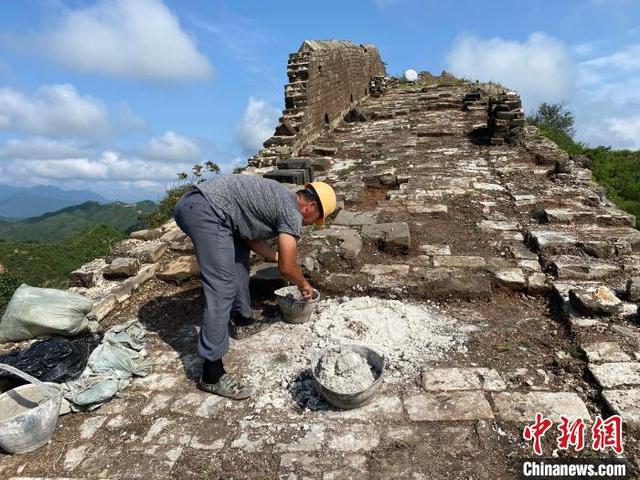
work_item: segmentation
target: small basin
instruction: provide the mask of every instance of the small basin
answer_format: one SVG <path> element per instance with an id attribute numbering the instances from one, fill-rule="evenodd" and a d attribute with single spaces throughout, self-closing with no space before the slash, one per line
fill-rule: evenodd
<path id="1" fill-rule="evenodd" d="M 303 300 L 300 292 L 297 286 L 290 286 L 278 289 L 274 292 L 276 297 L 277 302 L 285 320 L 290 323 L 301 324 L 309 321 L 318 301 L 320 298 L 320 293 L 315 289 L 312 299 L 308 301 Z"/>
<path id="2" fill-rule="evenodd" d="M 369 347 L 358 345 L 339 345 L 341 346 L 331 347 L 316 354 L 313 359 L 311 369 L 312 375 L 316 388 L 323 398 L 333 406 L 343 409 L 354 409 L 366 404 L 373 398 L 380 387 L 384 373 L 386 362 L 384 357 Z M 321 383 L 316 374 L 321 359 L 328 353 L 332 351 L 344 352 L 346 349 L 357 353 L 365 358 L 374 371 L 375 381 L 368 387 L 364 390 L 359 392 L 341 393 L 334 391 Z"/>

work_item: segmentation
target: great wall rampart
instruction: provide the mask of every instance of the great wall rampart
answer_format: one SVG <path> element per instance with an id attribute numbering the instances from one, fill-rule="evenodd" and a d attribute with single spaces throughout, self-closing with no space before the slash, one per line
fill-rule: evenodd
<path id="1" fill-rule="evenodd" d="M 1 475 L 162 478 L 236 477 L 293 478 L 516 478 L 519 458 L 532 457 L 531 443 L 523 440 L 522 430 L 539 412 L 558 423 L 561 415 L 593 424 L 596 417 L 617 413 L 624 419 L 625 457 L 639 469 L 640 389 L 640 235 L 633 217 L 615 207 L 592 179 L 584 159 L 572 158 L 525 123 L 519 95 L 495 85 L 422 75 L 422 83 L 386 86 L 379 76 L 384 71 L 375 48 L 343 42 L 306 42 L 289 61 L 290 86 L 308 74 L 307 96 L 286 88 L 287 109 L 267 147 L 251 160 L 245 174 L 265 174 L 274 168 L 300 171 L 291 177 L 300 182 L 310 175 L 333 184 L 339 196 L 339 210 L 323 229 L 307 228 L 299 244 L 302 267 L 323 295 L 341 303 L 343 297 L 373 296 L 425 305 L 432 318 L 453 317 L 462 349 L 442 352 L 412 376 L 386 380 L 377 399 L 367 407 L 345 412 L 332 410 L 314 397 L 306 367 L 320 337 L 313 324 L 293 325 L 280 321 L 271 293 L 281 283 L 276 266 L 253 257 L 251 284 L 254 306 L 272 326 L 255 336 L 232 343 L 228 368 L 258 380 L 256 399 L 236 403 L 197 391 L 194 383 L 201 369 L 194 340 L 203 304 L 192 243 L 173 223 L 135 233 L 115 247 L 110 257 L 92 262 L 72 274 L 72 288 L 96 301 L 94 312 L 104 329 L 136 317 L 151 331 L 147 348 L 154 370 L 147 378 L 136 380 L 123 396 L 93 412 L 65 416 L 51 445 L 22 457 L 0 457 Z M 576 456 L 575 452 L 559 452 L 551 430 L 543 442 L 545 453 Z M 368 326 L 352 321 L 350 339 L 358 339 Z M 344 58 L 351 58 L 352 69 L 342 76 Z M 364 95 L 373 75 L 375 96 Z M 358 115 L 341 118 L 357 103 Z M 615 456 L 606 451 L 592 453 L 593 458 Z M 430 348 L 433 338 L 420 338 L 424 348 Z M 332 94 L 331 82 L 338 80 L 342 86 Z M 318 63 L 318 55 L 334 66 Z M 404 339 L 402 329 L 390 332 Z"/>
<path id="2" fill-rule="evenodd" d="M 372 77 L 385 75 L 385 69 L 375 45 L 356 45 L 350 42 L 330 40 L 326 41 L 318 41 L 306 40 L 297 52 L 290 54 L 287 69 L 289 82 L 285 87 L 285 109 L 273 136 L 264 143 L 264 149 L 249 161 L 252 166 L 262 166 L 275 165 L 277 159 L 297 154 L 301 147 L 323 131 L 338 123 L 347 111 L 369 94 L 369 84 Z"/>

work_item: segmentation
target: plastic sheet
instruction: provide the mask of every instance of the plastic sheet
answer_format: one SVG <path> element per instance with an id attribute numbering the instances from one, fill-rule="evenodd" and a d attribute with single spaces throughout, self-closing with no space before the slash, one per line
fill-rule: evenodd
<path id="1" fill-rule="evenodd" d="M 53 382 L 57 383 L 78 378 L 86 367 L 90 355 L 101 342 L 102 336 L 98 334 L 90 334 L 71 339 L 57 337 L 36 342 L 26 349 L 17 349 L 0 356 L 0 362 L 15 367 L 28 374 L 44 382 Z M 16 379 L 18 383 L 23 383 L 6 371 L 0 371 L 0 378 L 7 378 Z"/>
<path id="2" fill-rule="evenodd" d="M 69 291 L 33 287 L 23 284 L 14 293 L 0 322 L 0 343 L 25 340 L 47 335 L 54 335 L 73 336 L 86 332 L 89 328 L 89 316 L 94 304 L 84 296 Z"/>
<path id="3" fill-rule="evenodd" d="M 78 379 L 64 383 L 62 387 L 64 396 L 72 405 L 72 410 L 91 410 L 97 408 L 128 387 L 132 376 L 145 376 L 150 372 L 151 366 L 149 362 L 145 360 L 144 339 L 146 328 L 138 320 L 131 320 L 124 324 L 116 326 L 105 333 L 102 343 L 91 353 L 85 370 Z"/>

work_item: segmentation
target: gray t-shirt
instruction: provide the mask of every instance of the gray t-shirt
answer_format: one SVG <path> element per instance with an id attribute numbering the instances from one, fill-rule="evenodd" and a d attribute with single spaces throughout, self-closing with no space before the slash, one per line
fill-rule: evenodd
<path id="1" fill-rule="evenodd" d="M 218 214 L 225 214 L 229 219 L 236 235 L 243 239 L 262 240 L 274 238 L 280 233 L 287 233 L 299 238 L 302 230 L 302 215 L 299 210 L 297 204 L 296 194 L 274 180 L 252 175 L 233 174 L 229 176 L 220 177 L 200 183 L 197 187 Z"/>

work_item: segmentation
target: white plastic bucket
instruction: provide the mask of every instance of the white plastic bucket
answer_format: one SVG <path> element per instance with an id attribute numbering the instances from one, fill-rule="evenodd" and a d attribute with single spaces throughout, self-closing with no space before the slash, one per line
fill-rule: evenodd
<path id="1" fill-rule="evenodd" d="M 0 395 L 0 448 L 9 453 L 24 453 L 34 450 L 47 443 L 52 437 L 56 427 L 62 399 L 61 393 L 52 387 L 12 366 L 0 364 L 0 368 L 24 379 L 32 383 L 15 388 Z"/>

